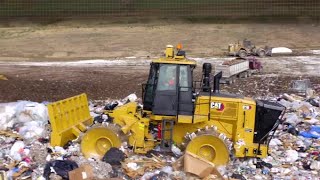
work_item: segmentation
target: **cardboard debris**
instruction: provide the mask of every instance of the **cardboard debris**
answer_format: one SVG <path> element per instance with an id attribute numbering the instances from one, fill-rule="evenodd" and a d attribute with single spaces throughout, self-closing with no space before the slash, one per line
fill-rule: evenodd
<path id="1" fill-rule="evenodd" d="M 1 74 L 0 75 L 0 80 L 8 80 L 7 77 Z"/>
<path id="2" fill-rule="evenodd" d="M 68 173 L 69 175 L 69 179 L 72 180 L 94 180 L 94 176 L 93 169 L 90 165 L 86 164 L 83 165 L 78 168 L 73 170 Z"/>
<path id="3" fill-rule="evenodd" d="M 209 176 L 214 175 L 215 177 L 215 179 L 223 179 L 223 178 L 216 168 L 214 164 L 196 155 L 189 152 L 186 152 L 184 156 L 184 171 L 187 172 L 194 174 L 200 177 L 201 178 L 205 178 Z"/>
<path id="4" fill-rule="evenodd" d="M 310 107 L 308 107 L 304 105 L 303 105 L 299 108 L 298 109 L 299 115 L 302 116 L 307 119 L 311 119 L 313 117 L 309 116 L 311 112 L 309 108 Z"/>
<path id="5" fill-rule="evenodd" d="M 182 156 L 178 159 L 173 163 L 172 162 L 172 167 L 175 171 L 179 171 L 183 170 L 184 164 L 184 156 Z"/>

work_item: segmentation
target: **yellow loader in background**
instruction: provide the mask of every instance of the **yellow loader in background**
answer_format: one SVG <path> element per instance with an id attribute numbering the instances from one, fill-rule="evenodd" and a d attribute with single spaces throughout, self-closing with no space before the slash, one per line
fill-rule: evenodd
<path id="1" fill-rule="evenodd" d="M 250 40 L 244 39 L 241 43 L 239 42 L 233 44 L 229 44 L 228 47 L 228 54 L 231 56 L 238 56 L 241 58 L 245 58 L 252 55 L 255 56 L 263 57 L 268 56 L 272 56 L 272 48 L 267 46 L 263 47 L 256 47 Z"/>
<path id="2" fill-rule="evenodd" d="M 135 102 L 131 102 L 104 112 L 109 116 L 107 125 L 98 123 L 93 125 L 93 120 L 89 113 L 87 98 L 84 94 L 53 103 L 48 105 L 50 120 L 52 127 L 51 146 L 62 146 L 70 140 L 81 138 L 81 151 L 85 156 L 100 159 L 112 147 L 120 147 L 122 142 L 127 141 L 129 146 L 137 153 L 146 153 L 159 145 L 162 151 L 171 151 L 173 143 L 183 149 L 218 165 L 224 165 L 228 163 L 230 155 L 237 157 L 266 157 L 268 152 L 268 144 L 280 122 L 285 109 L 282 105 L 274 102 L 249 98 L 234 94 L 227 94 L 219 91 L 219 80 L 222 74 L 221 72 L 215 75 L 212 83 L 211 63 L 204 63 L 201 81 L 193 81 L 193 71 L 196 67 L 196 62 L 187 58 L 185 52 L 178 47 L 176 53 L 172 45 L 167 45 L 165 57 L 153 60 L 150 66 L 150 71 L 147 83 L 143 85 L 143 106 Z"/>

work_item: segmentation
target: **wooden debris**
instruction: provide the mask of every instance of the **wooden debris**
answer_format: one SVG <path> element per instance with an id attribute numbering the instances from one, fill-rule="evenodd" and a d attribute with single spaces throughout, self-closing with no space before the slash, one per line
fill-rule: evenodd
<path id="1" fill-rule="evenodd" d="M 20 135 L 9 131 L 1 130 L 0 131 L 0 135 L 4 135 L 3 136 L 15 138 L 21 140 L 23 139 Z"/>
<path id="2" fill-rule="evenodd" d="M 132 178 L 135 178 L 139 176 L 143 176 L 147 171 L 153 171 L 154 169 L 158 169 L 163 167 L 166 165 L 164 161 L 163 163 L 162 160 L 157 157 L 155 159 L 154 155 L 152 158 L 147 158 L 145 157 L 137 159 L 127 159 L 123 162 L 122 163 L 122 167 L 127 175 Z M 132 169 L 126 165 L 130 163 L 136 163 L 138 167 L 138 169 L 136 170 Z"/>
<path id="3" fill-rule="evenodd" d="M 30 169 L 27 167 L 22 167 L 24 168 L 20 169 L 20 171 L 13 174 L 12 176 L 15 178 L 19 177 L 20 176 L 25 172 Z"/>

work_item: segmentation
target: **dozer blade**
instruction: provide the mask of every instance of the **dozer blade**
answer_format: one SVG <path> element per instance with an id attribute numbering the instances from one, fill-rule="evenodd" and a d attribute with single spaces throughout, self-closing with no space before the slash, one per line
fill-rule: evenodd
<path id="1" fill-rule="evenodd" d="M 115 147 L 119 148 L 121 145 L 121 140 L 118 135 L 116 131 L 111 128 L 107 127 L 94 127 L 86 132 L 83 136 L 81 142 L 81 151 L 84 155 L 86 158 L 90 158 L 101 159 L 105 154 L 111 147 Z"/>
<path id="2" fill-rule="evenodd" d="M 200 157 L 208 161 L 213 163 L 218 166 L 221 165 L 226 165 L 229 161 L 229 147 L 226 141 L 219 137 L 218 133 L 213 133 L 209 131 L 210 132 L 205 132 L 202 134 L 197 134 L 197 136 L 191 139 L 186 148 L 186 152 L 187 151 Z"/>

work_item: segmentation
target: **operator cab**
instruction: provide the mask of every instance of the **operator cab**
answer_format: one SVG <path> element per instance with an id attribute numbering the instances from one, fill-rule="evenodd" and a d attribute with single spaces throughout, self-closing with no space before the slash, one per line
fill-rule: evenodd
<path id="1" fill-rule="evenodd" d="M 185 52 L 181 50 L 181 44 L 177 48 L 178 52 L 174 54 L 173 46 L 169 45 L 166 48 L 166 57 L 162 58 L 152 61 L 151 65 L 148 79 L 147 83 L 143 89 L 143 109 L 145 110 L 152 111 L 152 114 L 157 115 L 165 115 L 169 116 L 184 115 L 193 115 L 194 105 L 192 100 L 193 98 L 193 91 L 192 84 L 193 70 L 196 66 L 196 62 L 189 60 L 185 58 Z"/>

